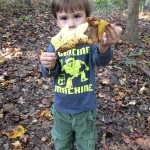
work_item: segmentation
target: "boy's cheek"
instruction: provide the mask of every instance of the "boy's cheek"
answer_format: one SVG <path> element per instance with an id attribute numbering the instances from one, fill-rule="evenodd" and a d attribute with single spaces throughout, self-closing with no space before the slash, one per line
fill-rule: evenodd
<path id="1" fill-rule="evenodd" d="M 67 24 L 63 22 L 59 22 L 58 20 L 57 24 L 60 29 L 61 29 L 67 25 Z"/>

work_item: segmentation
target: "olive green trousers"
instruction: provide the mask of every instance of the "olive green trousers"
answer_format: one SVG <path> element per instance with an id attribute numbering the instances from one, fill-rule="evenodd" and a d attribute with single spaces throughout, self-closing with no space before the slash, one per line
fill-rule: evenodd
<path id="1" fill-rule="evenodd" d="M 52 138 L 54 139 L 55 149 L 58 150 L 74 150 L 75 146 L 77 149 L 78 150 L 95 150 L 96 138 L 97 134 L 96 129 L 96 110 L 92 110 L 86 111 L 76 114 L 70 114 L 62 112 L 59 111 L 55 109 L 54 105 L 52 105 L 51 110 L 52 116 L 53 114 L 54 123 L 53 128 L 51 132 L 52 134 Z"/>

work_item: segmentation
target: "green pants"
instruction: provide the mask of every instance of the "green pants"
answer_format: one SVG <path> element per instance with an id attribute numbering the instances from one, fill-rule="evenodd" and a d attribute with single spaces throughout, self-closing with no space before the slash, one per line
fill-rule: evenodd
<path id="1" fill-rule="evenodd" d="M 96 130 L 96 123 L 95 125 L 96 119 L 96 110 L 91 110 L 76 114 L 73 115 L 61 112 L 57 110 L 56 110 L 54 106 L 51 107 L 51 112 L 53 116 L 54 121 L 54 125 L 52 131 L 52 138 L 54 139 L 55 147 L 56 150 L 73 150 L 74 148 L 74 144 L 76 145 L 77 149 L 78 150 L 95 150 L 96 138 L 97 133 Z"/>

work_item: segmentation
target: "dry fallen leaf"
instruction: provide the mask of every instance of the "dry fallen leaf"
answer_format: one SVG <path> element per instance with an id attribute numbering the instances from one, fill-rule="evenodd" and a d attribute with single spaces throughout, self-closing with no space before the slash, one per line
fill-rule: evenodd
<path id="1" fill-rule="evenodd" d="M 18 99 L 18 103 L 23 105 L 24 104 L 27 102 L 25 100 L 22 96 Z"/>
<path id="2" fill-rule="evenodd" d="M 147 121 L 148 119 L 148 130 L 150 134 L 150 117 L 149 115 Z"/>
<path id="3" fill-rule="evenodd" d="M 24 135 L 24 134 L 20 136 L 20 139 L 22 143 L 27 144 L 29 141 L 29 136 L 28 135 Z"/>
<path id="4" fill-rule="evenodd" d="M 43 82 L 42 79 L 37 79 L 38 86 L 41 86 Z"/>
<path id="5" fill-rule="evenodd" d="M 0 84 L 4 87 L 7 87 L 8 86 L 10 82 L 9 81 L 5 81 Z"/>
<path id="6" fill-rule="evenodd" d="M 0 118 L 3 118 L 3 114 L 0 114 Z"/>
<path id="7" fill-rule="evenodd" d="M 20 141 L 16 141 L 13 143 L 12 144 L 14 148 L 14 150 L 22 150 L 21 144 Z"/>
<path id="8" fill-rule="evenodd" d="M 141 89 L 140 87 L 139 93 L 142 94 L 147 91 L 147 89 L 144 85 Z"/>
<path id="9" fill-rule="evenodd" d="M 10 138 L 16 138 L 21 136 L 22 135 L 26 132 L 26 129 L 21 125 L 19 125 L 15 127 L 12 132 L 8 133 L 5 134 Z"/>
<path id="10" fill-rule="evenodd" d="M 41 141 L 44 142 L 49 138 L 46 136 L 45 136 L 41 138 Z"/>
<path id="11" fill-rule="evenodd" d="M 3 115 L 3 109 L 0 109 L 0 118 L 3 118 L 4 113 Z"/>
<path id="12" fill-rule="evenodd" d="M 89 40 L 88 36 L 84 34 L 84 33 L 88 27 L 88 23 L 84 23 L 80 25 L 77 28 L 70 30 L 68 26 L 66 26 L 55 36 L 51 39 L 51 42 L 53 46 L 54 46 L 56 51 L 63 52 L 64 52 L 70 49 L 75 47 L 78 44 L 87 43 L 91 43 L 92 45 L 92 41 L 90 40 Z"/>
<path id="13" fill-rule="evenodd" d="M 129 137 L 122 132 L 121 134 L 122 138 L 123 139 L 125 143 L 129 144 L 130 142 L 130 141 Z"/>
<path id="14" fill-rule="evenodd" d="M 0 55 L 0 65 L 4 64 L 5 60 L 5 57 Z"/>
<path id="15" fill-rule="evenodd" d="M 123 92 L 119 92 L 119 95 L 121 98 L 122 99 L 127 95 Z"/>
<path id="16" fill-rule="evenodd" d="M 92 17 L 88 17 L 87 20 L 87 22 L 82 24 L 78 26 L 74 29 L 70 30 L 69 27 L 70 26 L 65 26 L 58 34 L 54 36 L 51 40 L 52 45 L 54 46 L 56 51 L 61 52 L 65 52 L 77 46 L 78 45 L 92 44 L 101 42 L 103 35 L 106 29 L 106 27 L 110 24 L 106 21 L 101 19 L 96 19 Z M 84 32 L 87 31 L 87 33 Z"/>
<path id="17" fill-rule="evenodd" d="M 106 27 L 110 24 L 108 22 L 102 19 L 100 19 L 98 25 L 98 34 L 99 40 L 101 40 L 106 29 Z"/>
<path id="18" fill-rule="evenodd" d="M 49 110 L 47 108 L 46 110 L 42 110 L 39 112 L 39 116 L 42 117 L 44 117 L 50 120 L 54 119 L 53 118 L 51 115 Z"/>
<path id="19" fill-rule="evenodd" d="M 149 150 L 150 148 L 150 138 L 148 137 L 144 137 L 146 138 L 137 138 L 135 141 L 141 148 L 145 150 Z"/>
<path id="20" fill-rule="evenodd" d="M 92 25 L 93 28 L 94 26 L 94 31 L 92 35 L 92 37 L 94 41 L 94 43 L 98 43 L 101 42 L 102 38 L 107 26 L 109 25 L 109 22 L 106 21 L 102 19 L 97 19 L 93 17 L 87 17 L 87 22 L 91 25 Z"/>

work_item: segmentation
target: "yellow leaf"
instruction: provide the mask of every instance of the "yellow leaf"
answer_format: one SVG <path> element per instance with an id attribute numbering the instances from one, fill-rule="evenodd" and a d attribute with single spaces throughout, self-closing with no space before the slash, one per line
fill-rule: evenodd
<path id="1" fill-rule="evenodd" d="M 39 117 L 45 117 L 49 119 L 50 120 L 54 119 L 53 118 L 51 115 L 49 110 L 48 109 L 40 111 L 39 115 L 41 116 Z"/>
<path id="2" fill-rule="evenodd" d="M 86 19 L 89 24 L 93 27 L 92 36 L 92 40 L 93 38 L 94 43 L 100 43 L 102 38 L 107 26 L 109 25 L 109 22 L 106 21 L 102 19 L 98 19 L 94 17 L 87 17 L 87 19 Z"/>
<path id="3" fill-rule="evenodd" d="M 9 81 L 5 81 L 0 84 L 4 87 L 7 87 L 8 86 L 10 82 Z"/>
<path id="4" fill-rule="evenodd" d="M 4 56 L 1 56 L 0 54 L 0 65 L 4 64 L 5 60 Z"/>
<path id="5" fill-rule="evenodd" d="M 21 145 L 20 141 L 15 141 L 15 142 L 11 144 L 15 147 L 21 147 Z"/>
<path id="6" fill-rule="evenodd" d="M 65 52 L 77 46 L 78 45 L 92 44 L 100 42 L 106 29 L 106 28 L 109 24 L 108 22 L 102 19 L 96 19 L 92 17 L 87 17 L 87 22 L 82 24 L 78 26 L 74 29 L 70 29 L 69 26 L 65 26 L 60 32 L 51 39 L 51 43 L 54 47 L 56 51 L 61 52 Z M 88 31 L 88 29 L 92 29 L 90 33 L 89 34 L 91 35 L 86 35 L 85 31 Z M 93 29 L 94 26 L 94 31 Z"/>
<path id="7" fill-rule="evenodd" d="M 102 79 L 102 83 L 105 84 L 109 84 L 110 82 L 110 80 L 108 79 Z"/>
<path id="8" fill-rule="evenodd" d="M 119 92 L 119 96 L 122 98 L 124 98 L 126 96 L 124 92 Z"/>
<path id="9" fill-rule="evenodd" d="M 12 132 L 8 133 L 5 134 L 10 138 L 15 138 L 19 137 L 25 133 L 26 131 L 26 130 L 23 126 L 19 125 L 15 127 Z"/>
<path id="10" fill-rule="evenodd" d="M 78 44 L 87 43 L 91 43 L 92 45 L 92 40 L 89 39 L 87 35 L 86 35 L 83 33 L 87 30 L 88 26 L 88 22 L 84 23 L 78 26 L 77 28 L 70 30 L 68 26 L 66 26 L 55 36 L 51 39 L 51 42 L 53 46 L 54 46 L 56 51 L 63 52 L 64 52 L 70 49 L 75 47 Z"/>
<path id="11" fill-rule="evenodd" d="M 37 79 L 38 86 L 41 86 L 43 82 L 42 79 Z"/>
<path id="12" fill-rule="evenodd" d="M 139 93 L 142 94 L 146 91 L 147 91 L 147 89 L 144 85 L 142 88 L 141 87 Z"/>
<path id="13" fill-rule="evenodd" d="M 110 24 L 108 22 L 102 19 L 101 18 L 98 24 L 98 34 L 99 40 L 101 40 L 106 29 L 106 27 Z"/>

